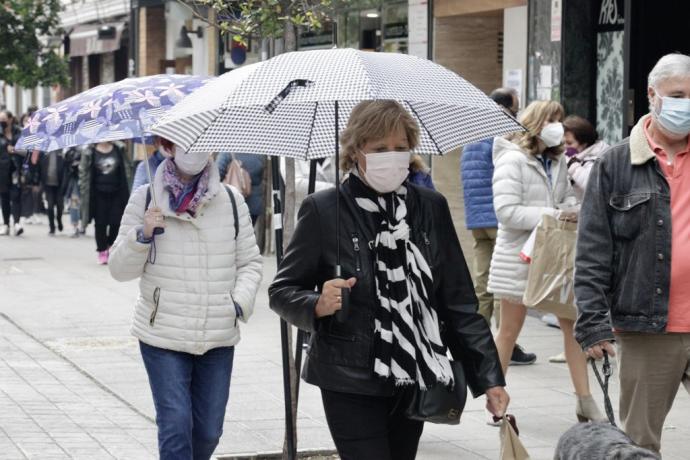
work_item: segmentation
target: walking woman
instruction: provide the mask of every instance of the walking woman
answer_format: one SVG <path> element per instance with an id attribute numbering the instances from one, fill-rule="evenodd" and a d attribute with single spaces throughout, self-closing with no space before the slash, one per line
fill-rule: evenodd
<path id="1" fill-rule="evenodd" d="M 0 113 L 0 204 L 2 212 L 3 224 L 0 228 L 0 235 L 10 235 L 10 217 L 12 217 L 14 229 L 13 234 L 19 237 L 24 231 L 20 222 L 21 212 L 21 183 L 22 167 L 24 160 L 24 154 L 13 149 L 20 136 L 21 132 L 12 113 L 3 109 Z"/>
<path id="2" fill-rule="evenodd" d="M 81 207 L 82 223 L 85 228 L 93 217 L 95 224 L 95 234 L 99 264 L 106 265 L 109 259 L 109 250 L 118 234 L 119 225 L 130 194 L 131 175 L 132 171 L 131 163 L 123 148 L 108 141 L 91 146 L 82 153 L 79 167 L 80 177 Z"/>
<path id="3" fill-rule="evenodd" d="M 553 101 L 535 101 L 526 108 L 519 119 L 528 131 L 517 133 L 508 139 L 495 138 L 493 152 L 495 168 L 493 179 L 494 204 L 499 223 L 497 239 L 491 263 L 488 286 L 488 290 L 501 300 L 501 319 L 496 342 L 504 373 L 506 373 L 512 352 L 524 323 L 527 311 L 522 302 L 528 274 L 528 265 L 521 260 L 519 253 L 532 231 L 538 224 L 543 215 L 550 215 L 563 220 L 577 221 L 577 213 L 573 211 L 577 202 L 569 181 L 563 143 L 564 131 L 562 123 L 564 112 L 560 104 Z M 563 333 L 566 357 L 577 398 L 576 416 L 581 420 L 599 421 L 604 419 L 590 393 L 585 356 L 573 335 L 574 319 L 559 318 L 560 329 Z"/>
<path id="4" fill-rule="evenodd" d="M 63 183 L 65 184 L 64 199 L 64 209 L 68 211 L 70 216 L 70 221 L 73 227 L 73 232 L 70 238 L 75 238 L 79 237 L 81 230 L 79 225 L 81 217 L 80 208 L 81 205 L 79 179 L 79 167 L 81 159 L 81 151 L 77 148 L 69 148 L 65 154 L 64 165 L 64 174 Z"/>
<path id="5" fill-rule="evenodd" d="M 175 147 L 174 158 L 162 161 L 154 177 L 153 190 L 158 207 L 149 202 L 150 186 L 142 186 L 133 193 L 122 220 L 117 240 L 112 249 L 109 270 L 117 281 L 127 281 L 139 278 L 140 294 L 136 304 L 132 333 L 138 338 L 155 405 L 160 456 L 161 460 L 185 459 L 208 460 L 219 442 L 228 398 L 235 345 L 240 341 L 238 319 L 246 322 L 251 315 L 262 276 L 262 259 L 257 246 L 248 209 L 240 193 L 221 184 L 217 169 L 207 154 L 188 154 Z M 154 236 L 155 227 L 164 227 L 164 233 Z"/>
<path id="6" fill-rule="evenodd" d="M 334 189 L 321 191 L 304 199 L 295 232 L 269 292 L 271 308 L 293 325 L 312 333 L 304 373 L 305 381 L 320 387 L 327 421 L 341 459 L 414 460 L 424 422 L 405 418 L 405 407 L 414 385 L 422 391 L 434 385 L 448 385 L 453 379 L 446 350 L 464 364 L 473 395 L 487 394 L 487 409 L 501 417 L 509 400 L 493 339 L 486 321 L 478 314 L 473 285 L 452 222 L 448 205 L 442 194 L 408 183 L 410 152 L 418 146 L 419 128 L 414 120 L 397 101 L 364 101 L 354 108 L 342 138 L 343 157 L 340 167 L 348 175 L 338 197 Z M 340 246 L 343 279 L 336 279 L 335 199 L 341 199 Z M 342 322 L 333 315 L 342 308 L 341 288 L 351 289 L 349 314 Z"/>

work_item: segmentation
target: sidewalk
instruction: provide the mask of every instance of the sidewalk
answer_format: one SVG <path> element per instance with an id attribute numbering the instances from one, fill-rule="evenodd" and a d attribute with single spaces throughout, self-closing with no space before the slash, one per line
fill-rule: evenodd
<path id="1" fill-rule="evenodd" d="M 90 236 L 74 240 L 63 236 L 48 238 L 46 225 L 28 226 L 22 238 L 0 237 L 0 433 L 0 459 L 44 458 L 125 459 L 156 458 L 156 436 L 153 405 L 136 341 L 128 335 L 132 309 L 137 293 L 136 282 L 118 283 L 110 278 L 107 268 L 96 265 L 95 242 Z M 283 439 L 283 404 L 279 322 L 268 308 L 267 287 L 276 269 L 272 258 L 265 258 L 265 283 L 258 295 L 255 313 L 249 324 L 242 327 L 242 340 L 237 348 L 225 431 L 216 455 L 281 451 Z M 517 416 L 523 440 L 534 460 L 551 459 L 559 435 L 575 422 L 575 405 L 566 365 L 547 363 L 548 357 L 562 351 L 560 331 L 543 326 L 536 318 L 528 318 L 520 343 L 540 356 L 537 365 L 511 368 L 508 380 L 512 412 Z M 482 400 L 469 401 L 460 426 L 426 425 L 418 459 L 497 459 L 499 446 L 497 429 L 486 426 Z M 333 449 L 333 445 L 323 415 L 319 393 L 313 386 L 302 384 L 298 428 L 300 449 Z M 684 416 L 690 408 L 690 398 L 682 391 L 668 419 L 663 441 L 665 459 L 685 459 L 689 446 L 690 424 Z M 601 393 L 591 377 L 593 392 L 599 401 Z M 613 396 L 617 401 L 617 381 L 613 381 Z"/>

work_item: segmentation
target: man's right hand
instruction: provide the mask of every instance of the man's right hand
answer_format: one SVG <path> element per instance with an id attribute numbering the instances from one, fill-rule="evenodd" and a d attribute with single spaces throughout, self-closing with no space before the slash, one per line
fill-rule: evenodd
<path id="1" fill-rule="evenodd" d="M 315 316 L 319 318 L 332 315 L 342 308 L 342 302 L 341 293 L 342 288 L 351 289 L 356 283 L 357 279 L 353 277 L 347 280 L 339 279 L 330 280 L 324 283 L 321 295 L 318 300 L 315 311 Z"/>
<path id="2" fill-rule="evenodd" d="M 610 357 L 616 356 L 616 350 L 613 342 L 609 341 L 602 341 L 586 350 L 586 354 L 591 358 L 596 359 L 603 359 L 605 350 Z"/>

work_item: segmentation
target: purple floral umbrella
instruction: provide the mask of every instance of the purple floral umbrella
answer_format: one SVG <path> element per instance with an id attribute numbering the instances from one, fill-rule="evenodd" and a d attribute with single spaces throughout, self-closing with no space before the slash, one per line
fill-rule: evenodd
<path id="1" fill-rule="evenodd" d="M 147 130 L 170 109 L 187 95 L 202 86 L 213 78 L 188 75 L 164 75 L 130 78 L 117 82 L 97 86 L 65 100 L 37 111 L 30 119 L 16 145 L 16 149 L 50 151 L 85 144 L 146 137 L 150 135 Z"/>

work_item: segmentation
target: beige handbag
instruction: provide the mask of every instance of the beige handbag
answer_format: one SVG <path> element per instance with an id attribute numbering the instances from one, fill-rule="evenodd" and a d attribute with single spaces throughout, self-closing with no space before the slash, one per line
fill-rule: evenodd
<path id="1" fill-rule="evenodd" d="M 249 174 L 243 167 L 241 161 L 237 159 L 235 155 L 231 153 L 232 160 L 229 165 L 223 182 L 236 188 L 240 191 L 245 198 L 251 194 L 251 179 Z"/>
<path id="2" fill-rule="evenodd" d="M 577 223 L 562 221 L 545 214 L 535 230 L 534 243 L 530 256 L 530 263 L 526 288 L 523 298 L 523 303 L 529 307 L 533 307 L 545 312 L 554 314 L 558 317 L 575 321 L 577 314 L 575 305 L 574 284 L 574 268 L 577 232 Z"/>

